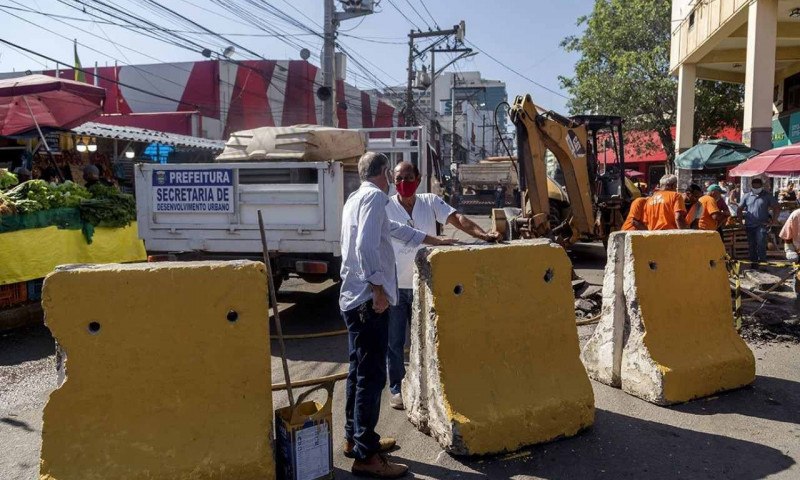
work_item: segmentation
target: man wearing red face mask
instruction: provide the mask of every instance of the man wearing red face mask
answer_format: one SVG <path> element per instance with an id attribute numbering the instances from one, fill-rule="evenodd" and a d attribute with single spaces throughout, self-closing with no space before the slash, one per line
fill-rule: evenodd
<path id="1" fill-rule="evenodd" d="M 395 186 L 398 193 L 390 197 L 386 210 L 389 219 L 424 232 L 431 236 L 435 236 L 437 232 L 437 223 L 442 225 L 449 224 L 475 238 L 493 243 L 501 238 L 497 232 L 486 232 L 471 220 L 459 213 L 435 194 L 416 192 L 421 180 L 418 168 L 410 162 L 400 162 L 394 169 Z M 396 409 L 404 409 L 401 391 L 401 383 L 405 374 L 404 353 L 407 326 L 410 321 L 413 296 L 413 270 L 416 253 L 420 247 L 407 245 L 393 239 L 392 244 L 395 254 L 399 296 L 397 304 L 389 307 L 389 343 L 387 356 L 390 390 L 392 394 L 390 405 Z"/>

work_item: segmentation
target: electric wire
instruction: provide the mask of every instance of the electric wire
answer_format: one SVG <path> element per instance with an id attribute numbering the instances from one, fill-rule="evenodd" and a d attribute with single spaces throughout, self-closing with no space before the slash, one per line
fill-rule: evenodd
<path id="1" fill-rule="evenodd" d="M 73 69 L 83 73 L 95 76 L 106 81 L 112 82 L 138 92 L 173 102 L 182 103 L 181 100 L 170 97 L 145 90 L 141 88 L 96 74 L 85 68 L 79 67 L 73 67 Z M 21 46 L 17 44 L 4 39 L 0 37 L 0 42 L 7 45 L 39 57 L 50 61 L 55 64 L 68 65 L 68 62 L 61 61 L 35 51 Z"/>
<path id="2" fill-rule="evenodd" d="M 173 37 L 182 41 L 183 43 L 164 37 L 165 34 L 184 33 L 184 32 L 197 33 L 203 33 L 221 38 L 226 42 L 235 43 L 224 37 L 224 35 L 218 34 L 187 18 L 178 14 L 177 17 L 185 21 L 189 22 L 193 25 L 204 30 L 204 32 L 188 31 L 176 31 L 165 28 L 145 19 L 139 17 L 119 6 L 114 4 L 109 0 L 109 2 L 104 2 L 97 0 L 91 0 L 95 5 L 88 5 L 86 2 L 78 0 L 72 0 L 84 6 L 83 10 L 62 0 L 58 0 L 62 3 L 84 13 L 89 14 L 85 10 L 86 7 L 99 11 L 103 14 L 126 23 L 119 23 L 108 21 L 102 23 L 111 24 L 115 26 L 133 31 L 133 27 L 137 25 L 130 20 L 119 15 L 130 15 L 135 20 L 139 20 L 152 28 L 152 32 L 135 32 L 159 41 L 163 41 L 175 46 L 188 49 L 192 51 L 197 52 L 201 47 L 205 48 L 204 45 L 193 39 L 180 35 Z M 389 86 L 381 79 L 372 73 L 372 69 L 368 68 L 351 53 L 348 51 L 343 51 L 364 74 L 364 78 L 376 86 L 388 88 Z M 378 69 L 388 76 L 392 76 L 366 58 L 361 56 L 365 61 Z M 291 24 L 292 20 L 290 16 L 286 15 L 278 15 L 278 18 L 285 20 Z M 279 33 L 275 32 L 269 34 L 278 36 L 284 40 L 287 32 Z M 356 39 L 371 41 L 381 41 L 367 38 L 363 39 L 356 36 L 350 36 Z M 148 0 L 149 3 L 159 7 L 164 7 L 153 0 Z M 116 46 L 118 52 L 120 45 L 115 42 L 110 41 L 110 38 L 105 39 Z M 347 98 L 360 101 L 360 96 L 356 97 L 352 96 L 347 96 Z M 308 29 L 308 35 L 318 35 L 318 33 Z M 255 55 L 261 57 L 259 55 L 245 47 L 244 50 Z M 101 54 L 114 58 L 106 53 L 100 52 Z M 259 25 L 259 28 L 264 29 L 265 25 Z M 162 18 L 169 18 L 165 15 L 161 15 Z M 146 33 L 152 33 L 157 31 L 157 33 L 149 35 Z M 187 0 L 182 0 L 190 4 L 192 3 Z M 45 13 L 39 12 L 31 11 L 31 13 Z M 94 19 L 95 23 L 102 22 Z M 151 74 L 153 72 L 144 72 L 142 73 Z M 175 12 L 167 8 L 168 12 Z M 316 81 L 312 83 L 319 85 Z M 151 82 L 148 83 L 155 87 Z M 251 1 L 247 3 L 254 4 Z M 104 32 L 107 38 L 109 36 Z M 153 93 L 144 91 L 144 93 Z M 392 78 L 395 82 L 397 79 Z M 243 94 L 243 91 L 238 94 Z M 274 14 L 276 12 L 269 12 Z M 54 18 L 51 14 L 51 18 Z M 143 52 L 137 52 L 141 54 Z"/>
<path id="3" fill-rule="evenodd" d="M 412 25 L 415 29 L 419 31 L 424 31 L 413 21 L 399 8 L 397 6 L 393 1 L 394 0 L 387 0 L 388 3 L 399 13 L 405 18 L 408 23 Z"/>
<path id="4" fill-rule="evenodd" d="M 504 68 L 520 77 L 541 88 L 555 95 L 570 101 L 570 98 L 555 90 L 536 81 L 504 63 L 478 46 L 473 42 L 469 40 L 465 40 L 465 42 Z"/>
<path id="5" fill-rule="evenodd" d="M 192 73 L 189 69 L 180 67 L 180 64 L 172 64 L 166 63 L 162 60 L 140 51 L 107 39 L 107 41 L 117 47 L 122 47 L 163 64 L 172 66 L 186 73 Z M 123 62 L 118 62 L 123 65 L 132 68 L 140 73 L 146 79 L 145 75 L 149 75 L 153 76 L 177 86 L 183 88 L 185 85 L 163 76 L 135 65 L 130 65 Z M 67 40 L 72 41 L 69 37 L 58 33 L 42 25 L 35 23 L 7 11 L 11 15 L 55 35 Z M 226 109 L 222 108 L 215 103 L 199 103 L 191 105 L 196 107 L 219 108 L 220 113 L 225 114 L 230 113 L 230 108 Z M 87 49 L 108 57 L 116 61 L 120 61 L 106 52 L 101 51 L 78 41 L 77 44 Z M 306 110 L 304 105 L 292 108 L 284 103 L 283 114 Z M 276 99 L 269 96 L 265 96 L 249 92 L 261 100 L 266 100 L 273 103 Z M 138 98 L 136 102 L 152 105 L 164 105 L 160 102 L 149 102 Z M 236 89 L 236 85 L 220 78 L 220 82 Z M 285 98 L 287 93 L 273 84 L 272 86 Z M 244 94 L 246 88 L 242 87 L 237 98 Z M 98 35 L 87 32 L 94 37 L 102 40 Z M 276 67 L 276 71 L 272 73 L 274 77 L 279 77 Z M 151 85 L 163 95 L 163 93 L 148 80 Z M 72 26 L 67 22 L 61 22 L 61 23 Z M 288 74 L 284 80 L 288 81 Z"/>
<path id="6" fill-rule="evenodd" d="M 427 7 L 425 1 L 426 0 L 419 0 L 423 8 L 427 13 L 433 22 L 436 29 L 440 30 L 442 28 L 440 28 L 438 23 Z"/>
<path id="7" fill-rule="evenodd" d="M 411 3 L 410 0 L 406 0 L 404 1 L 408 4 L 412 11 L 414 11 L 417 15 L 423 22 L 428 28 L 429 31 L 432 31 L 433 29 L 429 23 L 427 21 Z"/>

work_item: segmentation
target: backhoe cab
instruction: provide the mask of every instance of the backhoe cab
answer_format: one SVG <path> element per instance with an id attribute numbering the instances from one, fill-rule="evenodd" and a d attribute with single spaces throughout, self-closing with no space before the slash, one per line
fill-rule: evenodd
<path id="1" fill-rule="evenodd" d="M 516 128 L 518 165 L 520 186 L 520 208 L 493 209 L 493 227 L 510 239 L 546 237 L 566 247 L 579 241 L 605 240 L 611 232 L 620 229 L 632 199 L 641 195 L 633 183 L 625 177 L 624 150 L 621 116 L 581 115 L 567 118 L 551 111 L 544 111 L 535 105 L 530 95 L 516 97 L 510 111 L 510 117 Z M 553 154 L 557 162 L 552 180 L 547 174 L 546 150 Z M 562 193 L 554 191 L 553 180 L 566 191 L 566 199 Z M 597 156 L 602 154 L 605 160 L 603 169 Z"/>

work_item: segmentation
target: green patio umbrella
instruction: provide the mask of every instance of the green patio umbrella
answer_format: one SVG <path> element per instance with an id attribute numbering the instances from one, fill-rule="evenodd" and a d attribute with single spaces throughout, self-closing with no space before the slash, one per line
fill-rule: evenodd
<path id="1" fill-rule="evenodd" d="M 698 170 L 724 168 L 737 165 L 754 156 L 762 152 L 753 149 L 743 144 L 722 139 L 714 139 L 695 145 L 678 156 L 675 161 L 676 167 L 684 169 Z"/>

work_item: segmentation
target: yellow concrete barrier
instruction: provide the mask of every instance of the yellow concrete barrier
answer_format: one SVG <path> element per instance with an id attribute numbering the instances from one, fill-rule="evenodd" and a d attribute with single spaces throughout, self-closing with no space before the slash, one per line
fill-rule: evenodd
<path id="1" fill-rule="evenodd" d="M 404 399 L 410 420 L 424 431 L 429 431 L 447 451 L 459 455 L 487 454 L 515 450 L 523 446 L 572 435 L 594 423 L 594 399 L 590 382 L 580 361 L 571 285 L 571 264 L 563 249 L 543 239 L 500 245 L 426 249 L 417 258 L 416 296 L 412 326 L 411 362 L 403 386 Z"/>
<path id="2" fill-rule="evenodd" d="M 66 356 L 66 382 L 52 393 L 44 411 L 40 479 L 52 480 L 146 479 L 150 480 L 201 479 L 273 479 L 275 472 L 271 441 L 272 418 L 271 377 L 265 273 L 261 262 L 199 262 L 63 267 L 46 278 L 43 295 L 46 322 Z"/>
<path id="3" fill-rule="evenodd" d="M 747 385 L 755 379 L 755 364 L 753 354 L 735 330 L 723 245 L 717 232 L 669 231 L 651 232 L 615 233 L 610 240 L 605 280 L 603 315 L 595 333 L 583 349 L 582 358 L 591 377 L 608 384 L 621 387 L 626 392 L 657 404 L 674 404 Z"/>

